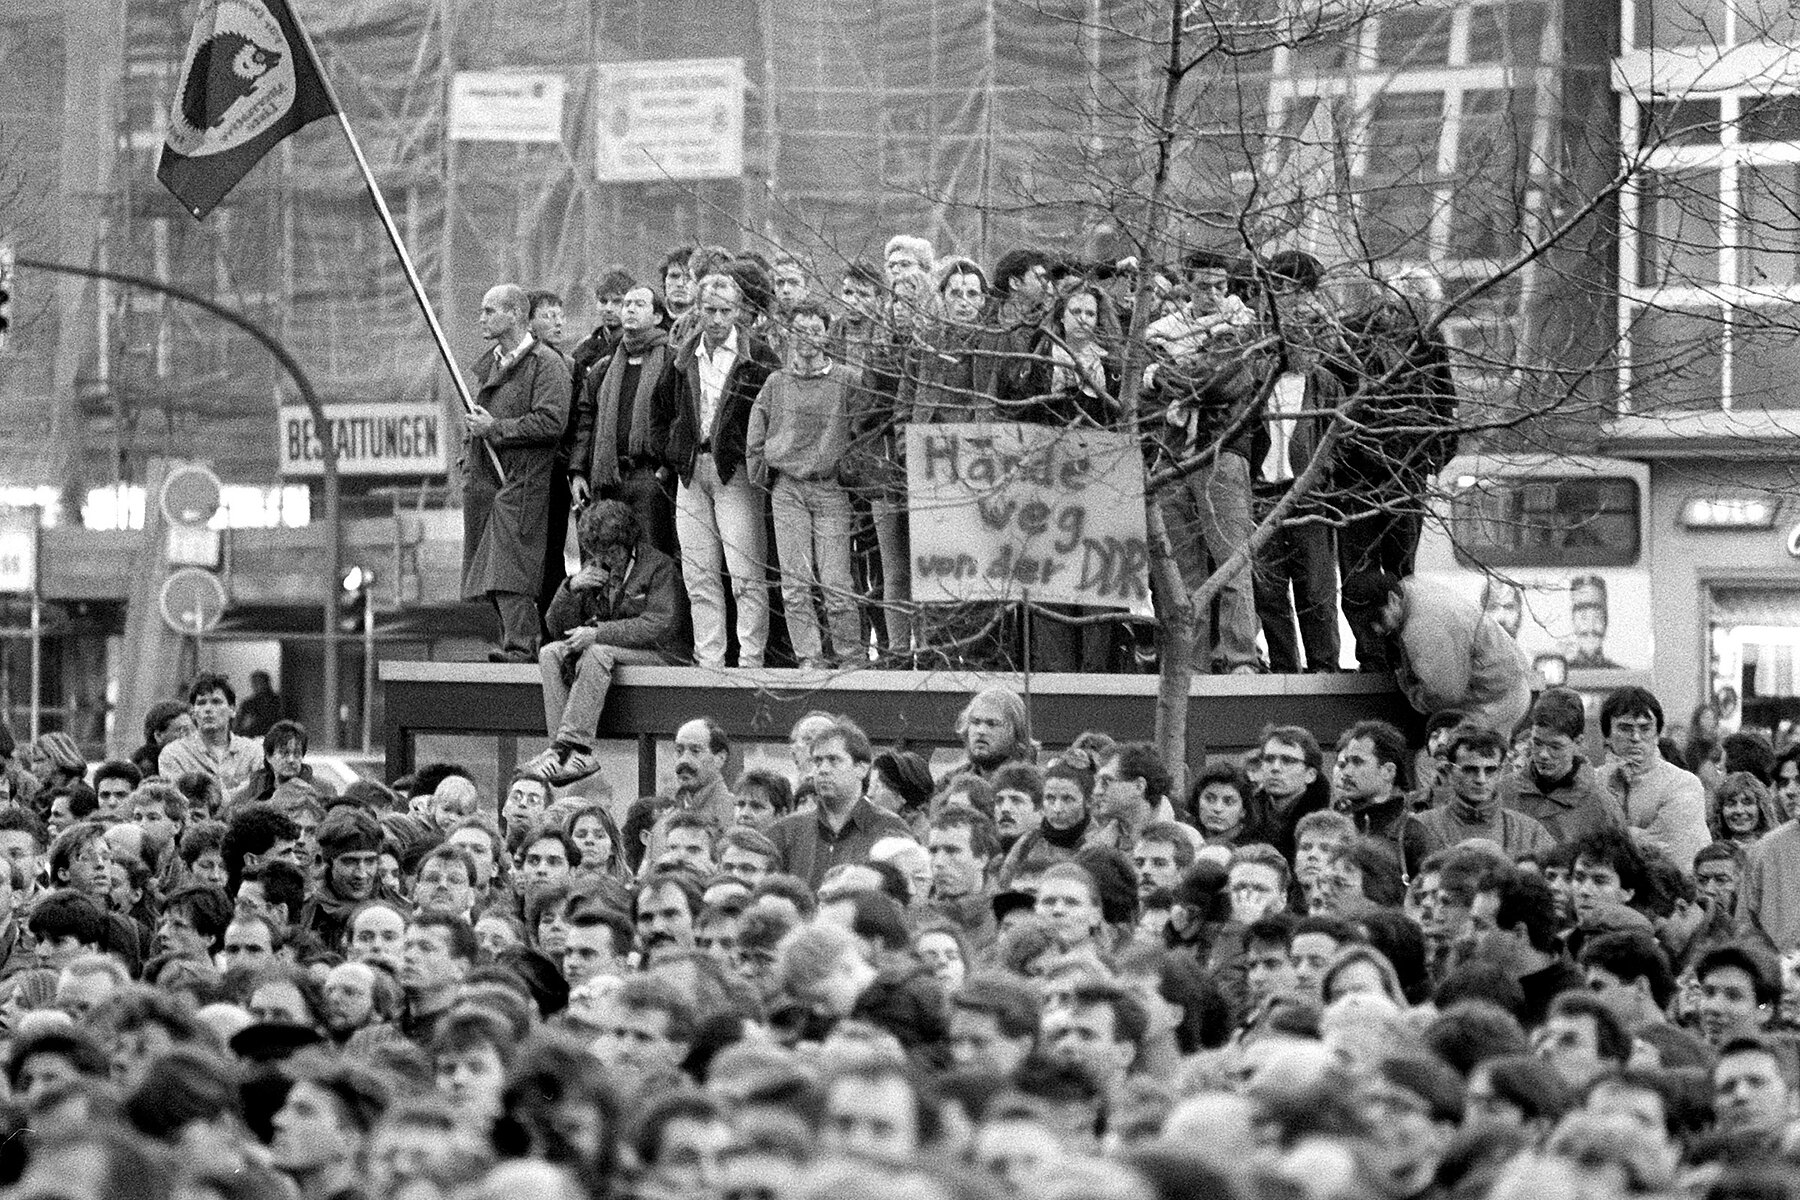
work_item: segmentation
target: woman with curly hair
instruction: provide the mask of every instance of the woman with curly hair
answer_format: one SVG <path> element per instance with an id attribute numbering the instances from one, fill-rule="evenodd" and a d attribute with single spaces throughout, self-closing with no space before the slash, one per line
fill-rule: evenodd
<path id="1" fill-rule="evenodd" d="M 52 790 L 85 779 L 88 763 L 73 738 L 62 731 L 41 734 L 21 751 L 20 756 L 42 788 Z"/>
<path id="2" fill-rule="evenodd" d="M 1768 788 L 1749 772 L 1739 771 L 1726 776 L 1712 794 L 1708 807 L 1708 825 L 1714 840 L 1730 842 L 1746 850 L 1780 822 L 1773 814 L 1774 800 Z"/>

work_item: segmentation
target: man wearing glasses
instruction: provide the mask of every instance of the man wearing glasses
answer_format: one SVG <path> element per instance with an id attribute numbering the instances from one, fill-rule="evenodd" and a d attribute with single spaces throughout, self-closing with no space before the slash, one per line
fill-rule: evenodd
<path id="1" fill-rule="evenodd" d="M 1641 838 L 1663 850 L 1678 864 L 1692 864 L 1697 853 L 1709 843 L 1704 788 L 1697 776 L 1663 759 L 1658 743 L 1664 726 L 1663 708 L 1652 693 L 1640 687 L 1628 687 L 1612 692 L 1600 707 L 1599 721 L 1611 761 L 1599 771 L 1600 782 L 1618 802 L 1627 826 Z"/>
<path id="2" fill-rule="evenodd" d="M 1550 688 L 1539 697 L 1530 712 L 1530 728 L 1524 770 L 1507 774 L 1499 787 L 1502 806 L 1537 819 L 1559 843 L 1569 844 L 1601 828 L 1622 826 L 1622 814 L 1614 795 L 1600 785 L 1580 749 L 1585 732 L 1585 717 L 1579 695 L 1567 688 Z"/>
<path id="3" fill-rule="evenodd" d="M 1450 776 L 1455 794 L 1448 805 L 1419 814 L 1419 822 L 1446 845 L 1455 846 L 1471 838 L 1485 839 L 1500 845 L 1509 857 L 1550 849 L 1556 843 L 1542 824 L 1527 815 L 1501 807 L 1499 796 L 1500 783 L 1506 772 L 1507 744 L 1500 734 L 1488 729 L 1467 725 L 1456 732 L 1450 743 Z"/>

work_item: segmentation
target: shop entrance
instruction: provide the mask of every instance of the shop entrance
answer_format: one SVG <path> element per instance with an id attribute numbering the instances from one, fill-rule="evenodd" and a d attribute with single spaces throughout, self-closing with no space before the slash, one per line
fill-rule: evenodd
<path id="1" fill-rule="evenodd" d="M 1792 742 L 1800 731 L 1800 586 L 1715 586 L 1708 589 L 1710 665 L 1707 691 L 1719 706 L 1726 729 L 1737 727 L 1767 730 L 1778 747 Z"/>

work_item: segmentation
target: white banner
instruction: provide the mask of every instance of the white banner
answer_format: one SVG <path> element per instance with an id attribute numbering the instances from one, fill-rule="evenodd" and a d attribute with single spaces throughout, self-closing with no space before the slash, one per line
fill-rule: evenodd
<path id="1" fill-rule="evenodd" d="M 565 81 L 561 75 L 478 72 L 457 72 L 453 77 L 448 126 L 451 140 L 559 143 L 562 139 Z"/>
<path id="2" fill-rule="evenodd" d="M 1143 457 L 1139 444 L 1128 434 L 1021 424 L 909 424 L 906 432 L 913 599 L 924 602 L 1033 600 L 1037 602 L 1145 610 L 1149 601 Z"/>
<path id="3" fill-rule="evenodd" d="M 599 122 L 597 142 L 597 179 L 603 182 L 646 182 L 741 177 L 744 170 L 744 75 L 742 58 L 599 63 Z"/>
<path id="4" fill-rule="evenodd" d="M 384 476 L 423 476 L 443 474 L 448 470 L 444 409 L 433 402 L 408 403 L 327 404 L 323 407 L 332 427 L 341 475 Z M 323 450 L 311 412 L 303 406 L 281 407 L 278 432 L 280 471 L 283 476 L 319 476 L 323 474 Z"/>

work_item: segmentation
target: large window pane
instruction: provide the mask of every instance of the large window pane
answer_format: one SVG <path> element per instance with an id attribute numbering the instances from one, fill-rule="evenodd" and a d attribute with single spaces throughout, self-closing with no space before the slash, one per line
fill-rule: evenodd
<path id="1" fill-rule="evenodd" d="M 1424 67 L 1448 64 L 1452 10 L 1448 8 L 1414 8 L 1383 13 L 1379 19 L 1377 54 L 1381 67 Z"/>
<path id="2" fill-rule="evenodd" d="M 1639 260 L 1638 281 L 1641 286 L 1706 286 L 1719 281 L 1720 213 L 1717 171 L 1672 173 L 1649 172 L 1644 176 L 1639 206 Z"/>
<path id="3" fill-rule="evenodd" d="M 1800 165 L 1791 164 L 1740 167 L 1740 195 L 1738 237 L 1738 282 L 1744 286 L 1766 288 L 1800 285 Z"/>
<path id="4" fill-rule="evenodd" d="M 1800 140 L 1800 96 L 1780 96 L 1754 97 L 1746 96 L 1740 100 L 1739 136 L 1741 141 L 1782 143 Z"/>
<path id="5" fill-rule="evenodd" d="M 1371 184 L 1424 181 L 1436 177 L 1443 118 L 1443 92 L 1396 92 L 1383 94 L 1374 101 L 1370 112 L 1364 173 Z"/>
<path id="6" fill-rule="evenodd" d="M 1718 100 L 1680 100 L 1676 101 L 1657 101 L 1640 106 L 1640 145 L 1716 145 L 1720 139 L 1721 108 Z"/>
<path id="7" fill-rule="evenodd" d="M 1722 44 L 1726 41 L 1726 0 L 1639 0 L 1635 7 L 1636 15 L 1634 46 L 1639 49 Z"/>
<path id="8" fill-rule="evenodd" d="M 1800 308 L 1788 304 L 1765 309 L 1736 309 L 1732 319 L 1732 401 L 1734 409 L 1800 409 Z"/>
<path id="9" fill-rule="evenodd" d="M 1722 405 L 1722 359 L 1726 324 L 1717 310 L 1691 311 L 1640 309 L 1631 325 L 1629 402 L 1635 415 L 1652 416 L 1671 411 L 1716 410 Z"/>
<path id="10" fill-rule="evenodd" d="M 1427 251 L 1432 216 L 1437 202 L 1435 183 L 1438 173 L 1438 148 L 1443 126 L 1443 95 L 1440 91 L 1384 94 L 1375 101 L 1370 112 L 1363 176 L 1359 179 L 1363 235 L 1376 257 L 1422 257 Z"/>
<path id="11" fill-rule="evenodd" d="M 1736 40 L 1739 44 L 1758 41 L 1770 42 L 1782 45 L 1792 45 L 1800 33 L 1800 14 L 1791 0 L 1735 0 L 1736 26 Z"/>
<path id="12" fill-rule="evenodd" d="M 1463 93 L 1457 142 L 1451 225 L 1451 252 L 1460 257 L 1495 258 L 1510 256 L 1519 246 L 1530 152 L 1530 110 L 1514 111 L 1511 92 L 1504 90 L 1471 90 Z"/>
<path id="13" fill-rule="evenodd" d="M 1475 6 L 1470 13 L 1468 40 L 1468 60 L 1472 63 L 1505 62 L 1519 65 L 1537 62 L 1540 56 L 1540 43 L 1546 26 L 1545 5 L 1534 0 L 1519 0 L 1515 3 Z"/>

